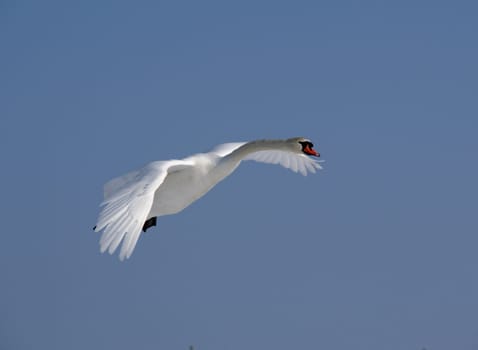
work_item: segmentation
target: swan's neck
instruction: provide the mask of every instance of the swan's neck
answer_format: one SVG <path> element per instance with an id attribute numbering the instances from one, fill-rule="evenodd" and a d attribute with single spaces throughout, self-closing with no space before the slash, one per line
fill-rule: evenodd
<path id="1" fill-rule="evenodd" d="M 255 141 L 249 142 L 240 147 L 228 155 L 224 160 L 235 162 L 239 162 L 252 153 L 260 151 L 277 150 L 290 151 L 289 146 L 286 140 L 257 140 Z"/>
<path id="2" fill-rule="evenodd" d="M 246 158 L 249 154 L 254 153 L 259 151 L 276 150 L 290 151 L 290 146 L 287 140 L 258 140 L 256 141 L 249 142 L 241 146 L 223 158 L 219 160 L 217 166 L 214 170 L 214 176 L 213 174 L 214 181 L 220 181 L 234 171 L 243 159 Z"/>

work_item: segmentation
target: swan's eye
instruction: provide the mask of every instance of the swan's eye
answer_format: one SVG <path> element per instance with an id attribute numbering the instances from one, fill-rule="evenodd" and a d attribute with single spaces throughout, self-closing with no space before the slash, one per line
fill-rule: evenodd
<path id="1" fill-rule="evenodd" d="M 299 141 L 299 142 L 303 148 L 309 147 L 312 148 L 314 147 L 313 143 L 309 141 Z"/>

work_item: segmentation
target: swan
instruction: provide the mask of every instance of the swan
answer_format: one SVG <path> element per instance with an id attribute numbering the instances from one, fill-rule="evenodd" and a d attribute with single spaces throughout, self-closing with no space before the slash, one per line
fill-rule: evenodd
<path id="1" fill-rule="evenodd" d="M 305 176 L 309 172 L 315 173 L 317 169 L 322 169 L 319 161 L 308 156 L 321 157 L 309 139 L 300 137 L 279 140 L 258 140 L 247 142 L 226 143 L 217 146 L 207 153 L 199 153 L 180 160 L 153 161 L 142 168 L 111 180 L 104 185 L 104 201 L 100 204 L 101 210 L 94 228 L 95 233 L 103 230 L 100 240 L 100 251 L 113 254 L 122 241 L 119 259 L 130 258 L 141 233 L 156 225 L 156 217 L 174 214 L 181 211 L 205 194 L 217 184 L 233 172 L 243 160 L 253 160 L 265 163 L 279 164 Z"/>

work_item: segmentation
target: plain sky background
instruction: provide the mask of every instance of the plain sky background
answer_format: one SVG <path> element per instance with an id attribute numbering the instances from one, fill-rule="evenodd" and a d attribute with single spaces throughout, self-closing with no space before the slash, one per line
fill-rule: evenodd
<path id="1" fill-rule="evenodd" d="M 410 350 L 478 349 L 478 20 L 478 5 L 473 1 L 86 1 L 5 1 L 0 2 L 0 95 L 2 175 L 2 232 L 0 260 L 0 348 L 5 350 L 126 349 L 211 350 L 299 349 Z M 277 166 L 248 162 L 196 203 L 178 215 L 160 218 L 158 225 L 142 236 L 131 259 L 121 264 L 117 255 L 99 254 L 98 235 L 93 230 L 105 181 L 155 160 L 178 158 L 206 150 L 222 142 L 305 136 L 313 140 L 326 163 L 320 174 L 304 177 Z"/>

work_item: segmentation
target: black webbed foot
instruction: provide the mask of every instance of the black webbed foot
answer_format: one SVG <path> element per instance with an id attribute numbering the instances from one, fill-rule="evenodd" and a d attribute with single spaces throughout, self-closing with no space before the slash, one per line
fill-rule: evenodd
<path id="1" fill-rule="evenodd" d="M 145 221 L 145 222 L 142 229 L 144 233 L 145 232 L 146 232 L 148 228 L 155 226 L 156 226 L 157 222 L 157 217 L 153 217 L 149 219 Z"/>

